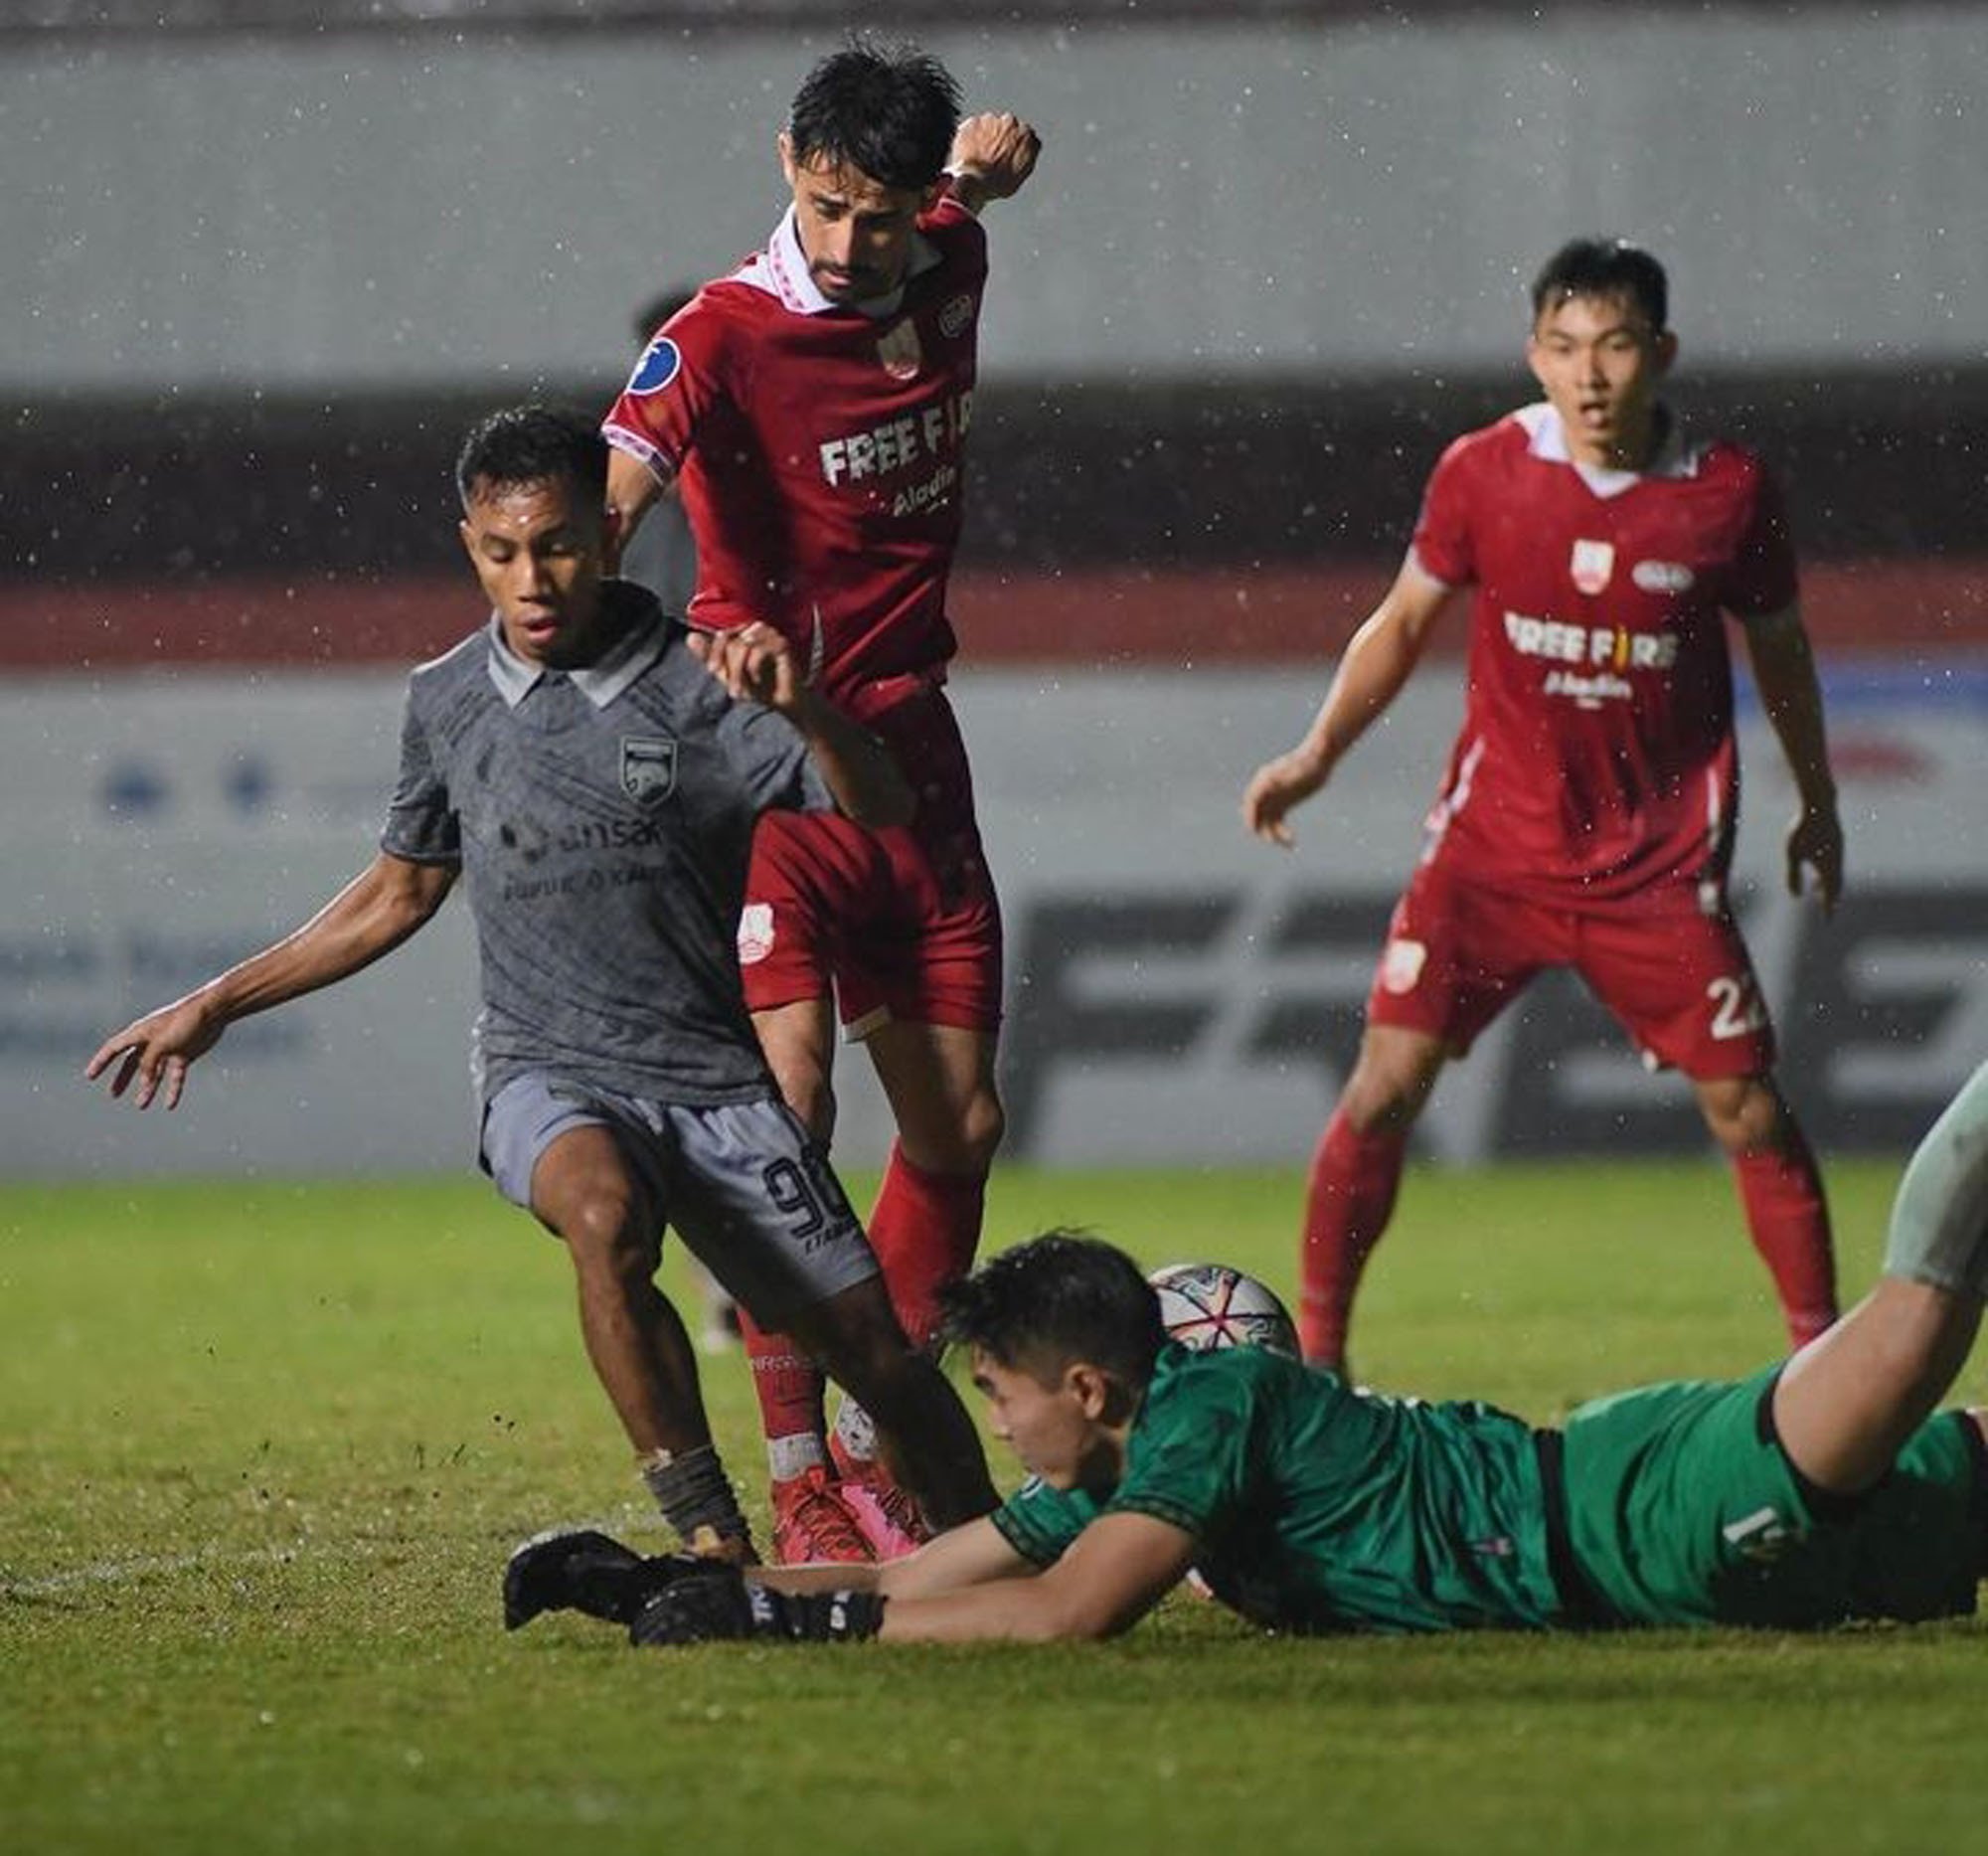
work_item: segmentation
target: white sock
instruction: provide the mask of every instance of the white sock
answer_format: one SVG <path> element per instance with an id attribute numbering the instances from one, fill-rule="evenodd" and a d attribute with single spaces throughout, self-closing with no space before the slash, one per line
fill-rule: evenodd
<path id="1" fill-rule="evenodd" d="M 868 1414 L 856 1401 L 845 1397 L 837 1413 L 834 1426 L 836 1436 L 847 1456 L 857 1461 L 874 1462 L 880 1453 L 874 1422 Z"/>
<path id="2" fill-rule="evenodd" d="M 804 1474 L 809 1468 L 825 1466 L 827 1460 L 824 1440 L 814 1432 L 804 1432 L 783 1436 L 765 1439 L 770 1473 L 774 1481 L 788 1481 Z"/>
<path id="3" fill-rule="evenodd" d="M 1912 1154 L 1895 1199 L 1885 1262 L 1885 1273 L 1988 1297 L 1988 1064 L 1984 1064 L 1964 1085 Z"/>

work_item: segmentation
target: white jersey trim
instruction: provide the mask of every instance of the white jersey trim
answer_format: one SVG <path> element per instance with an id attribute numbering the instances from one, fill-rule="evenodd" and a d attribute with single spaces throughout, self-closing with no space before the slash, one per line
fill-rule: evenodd
<path id="1" fill-rule="evenodd" d="M 646 438 L 624 426 L 610 421 L 602 424 L 601 435 L 608 445 L 631 456 L 644 465 L 666 489 L 672 483 L 677 468 L 664 452 Z"/>
<path id="2" fill-rule="evenodd" d="M 1609 469 L 1577 461 L 1572 456 L 1563 422 L 1551 404 L 1542 402 L 1523 407 L 1511 415 L 1527 432 L 1529 454 L 1545 462 L 1571 465 L 1597 497 L 1611 500 L 1647 478 L 1688 479 L 1697 475 L 1709 446 L 1702 442 L 1686 442 L 1673 422 L 1654 459 L 1641 471 Z"/>
<path id="3" fill-rule="evenodd" d="M 896 315 L 903 306 L 903 285 L 886 297 L 854 305 L 839 304 L 828 298 L 815 282 L 809 270 L 798 233 L 795 209 L 789 205 L 763 251 L 746 259 L 732 278 L 777 297 L 785 308 L 796 314 L 813 315 L 854 307 L 875 321 Z M 920 274 L 942 262 L 940 253 L 920 233 L 912 232 L 906 279 Z"/>

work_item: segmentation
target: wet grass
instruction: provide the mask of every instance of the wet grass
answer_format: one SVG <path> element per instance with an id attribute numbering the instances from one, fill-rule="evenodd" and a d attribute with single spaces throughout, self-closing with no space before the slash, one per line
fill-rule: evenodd
<path id="1" fill-rule="evenodd" d="M 515 1539 L 553 1521 L 588 1518 L 660 1542 L 579 1346 L 564 1256 L 526 1221 L 472 1180 L 359 1185 L 192 1184 L 0 1190 L 0 1839 L 30 1852 L 691 1850 L 919 1851 L 1400 1850 L 1959 1849 L 1977 1841 L 1988 1789 L 1973 1742 L 1988 1688 L 1988 1641 L 1974 1624 L 1801 1637 L 1667 1633 L 1624 1639 L 1271 1640 L 1184 1598 L 1118 1644 L 1046 1650 L 751 1649 L 637 1656 L 601 1626 L 556 1618 L 509 1637 L 497 1625 L 497 1571 Z M 1778 1322 L 1719 1168 L 1589 1165 L 1412 1176 L 1355 1328 L 1361 1375 L 1398 1389 L 1491 1397 L 1544 1421 L 1581 1397 L 1653 1376 L 1743 1371 L 1779 1350 Z M 989 1205 L 992 1243 L 1056 1222 L 1092 1225 L 1153 1263 L 1217 1255 L 1291 1288 L 1296 1173 L 1037 1175 L 1001 1174 Z M 1891 1178 L 1886 1167 L 1832 1169 L 1846 1283 L 1867 1279 Z M 756 1446 L 744 1366 L 734 1355 L 707 1371 L 720 1437 L 756 1504 Z"/>

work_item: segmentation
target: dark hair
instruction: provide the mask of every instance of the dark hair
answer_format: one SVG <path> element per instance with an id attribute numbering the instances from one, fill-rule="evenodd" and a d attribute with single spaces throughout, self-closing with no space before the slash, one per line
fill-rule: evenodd
<path id="1" fill-rule="evenodd" d="M 609 450 L 594 421 L 570 411 L 525 405 L 494 412 L 472 425 L 456 458 L 456 485 L 465 504 L 479 486 L 510 488 L 564 479 L 579 489 L 582 506 L 604 510 Z"/>
<path id="2" fill-rule="evenodd" d="M 1668 328 L 1668 286 L 1664 266 L 1649 253 L 1623 240 L 1588 239 L 1573 240 L 1553 254 L 1537 274 L 1531 287 L 1534 320 L 1573 297 L 1625 298 L 1647 318 L 1654 332 Z"/>
<path id="3" fill-rule="evenodd" d="M 1006 1251 L 939 1293 L 942 1332 L 948 1341 L 980 1348 L 1002 1367 L 1050 1374 L 1077 1360 L 1102 1368 L 1138 1391 L 1150 1381 L 1158 1353 L 1167 1340 L 1157 1295 L 1132 1258 L 1108 1244 L 1072 1230 L 1053 1230 Z"/>
<path id="4" fill-rule="evenodd" d="M 787 125 L 793 159 L 800 166 L 824 156 L 831 164 L 851 166 L 876 183 L 895 188 L 923 189 L 938 180 L 960 118 L 961 92 L 957 83 L 938 61 L 911 44 L 890 44 L 853 33 L 845 46 L 814 64 L 794 96 Z"/>

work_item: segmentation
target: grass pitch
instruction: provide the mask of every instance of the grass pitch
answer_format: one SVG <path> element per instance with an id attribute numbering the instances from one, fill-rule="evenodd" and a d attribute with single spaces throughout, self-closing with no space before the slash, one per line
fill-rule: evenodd
<path id="1" fill-rule="evenodd" d="M 1979 1844 L 1988 1790 L 1977 1743 L 1988 1690 L 1988 1632 L 1974 1624 L 1793 1636 L 1673 1632 L 1623 1638 L 1268 1639 L 1183 1597 L 1117 1644 L 1046 1648 L 720 1647 L 637 1655 L 604 1627 L 559 1617 L 507 1638 L 497 1620 L 498 1570 L 515 1540 L 551 1522 L 592 1520 L 651 1546 L 663 1542 L 580 1352 L 564 1255 L 474 1180 L 361 1185 L 246 1184 L 0 1189 L 0 1843 L 23 1852 L 588 1851 L 857 1852 L 1252 1850 L 1962 1850 Z M 1648 1378 L 1744 1371 L 1779 1350 L 1778 1324 L 1722 1169 L 1708 1164 L 1416 1172 L 1372 1271 L 1353 1339 L 1363 1378 L 1435 1396 L 1487 1396 L 1544 1422 L 1581 1398 Z M 1049 1175 L 999 1173 L 989 1208 L 993 1245 L 1057 1222 L 1093 1226 L 1153 1264 L 1213 1255 L 1292 1288 L 1297 1174 Z M 1831 1176 L 1847 1287 L 1870 1279 L 1893 1169 L 1839 1164 Z M 758 1448 L 743 1363 L 713 1360 L 706 1381 L 722 1442 L 757 1502 Z"/>

